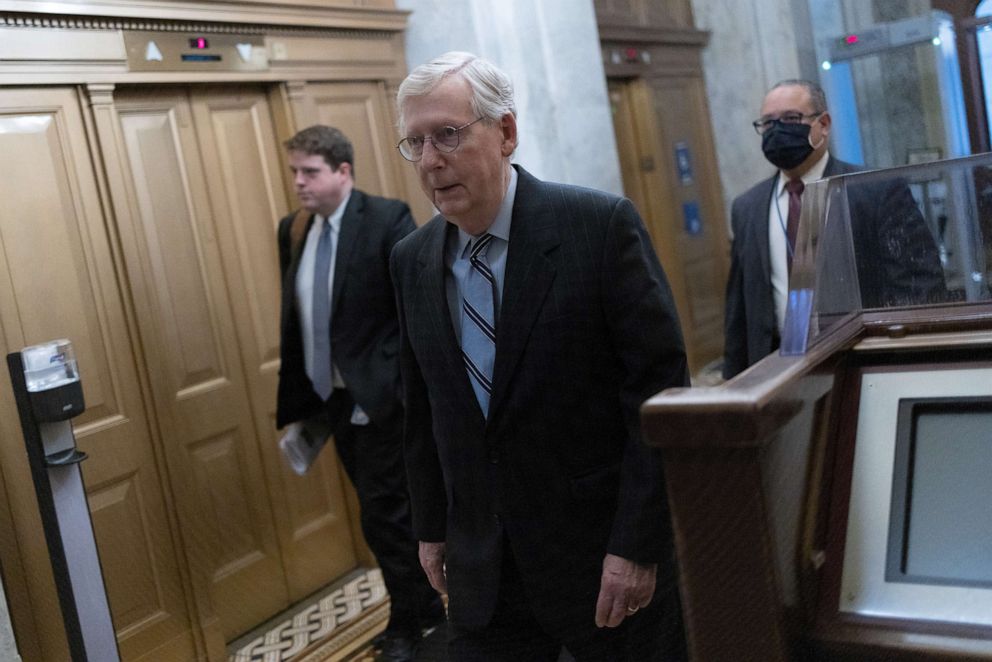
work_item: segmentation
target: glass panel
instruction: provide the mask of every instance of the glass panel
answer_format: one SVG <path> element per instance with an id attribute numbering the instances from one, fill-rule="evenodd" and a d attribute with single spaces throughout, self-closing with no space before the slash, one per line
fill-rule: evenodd
<path id="1" fill-rule="evenodd" d="M 807 322 L 811 338 L 830 327 L 834 322 L 857 310 L 992 300 L 992 153 L 971 157 L 835 177 L 811 184 L 803 195 L 803 212 L 792 279 L 786 329 L 791 339 L 783 338 L 784 353 L 797 353 L 804 344 Z"/>

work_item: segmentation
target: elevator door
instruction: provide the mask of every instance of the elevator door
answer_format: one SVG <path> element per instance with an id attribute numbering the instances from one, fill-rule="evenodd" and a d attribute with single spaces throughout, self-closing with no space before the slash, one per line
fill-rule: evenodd
<path id="1" fill-rule="evenodd" d="M 78 358 L 87 410 L 72 421 L 78 445 L 89 457 L 81 467 L 123 659 L 186 662 L 196 658 L 195 617 L 184 580 L 184 554 L 171 507 L 171 493 L 159 462 L 153 414 L 143 393 L 140 343 L 133 332 L 127 283 L 120 280 L 113 228 L 107 225 L 84 114 L 74 89 L 49 87 L 0 89 L 0 287 L 0 353 L 14 352 L 27 345 L 58 338 L 70 338 Z M 69 659 L 55 587 L 8 376 L 5 368 L 0 383 L 0 550 L 5 587 L 13 615 L 19 651 L 25 662 L 63 662 Z"/>
<path id="2" fill-rule="evenodd" d="M 226 87 L 219 88 L 118 90 L 114 97 L 129 192 L 129 212 L 119 219 L 128 274 L 131 279 L 154 399 L 195 585 L 205 589 L 226 639 L 238 635 L 357 565 L 341 475 L 332 452 L 325 452 L 319 465 L 302 479 L 288 472 L 277 452 L 274 409 L 278 362 L 279 273 L 275 237 L 276 221 L 290 205 L 283 183 L 271 112 L 262 89 Z"/>
<path id="3" fill-rule="evenodd" d="M 702 78 L 660 77 L 653 79 L 609 79 L 608 86 L 625 194 L 632 200 L 642 216 L 672 288 L 683 331 L 690 369 L 693 375 L 720 357 L 722 348 L 723 292 L 726 280 L 728 244 L 719 191 L 719 181 L 708 129 L 699 119 L 708 116 Z"/>

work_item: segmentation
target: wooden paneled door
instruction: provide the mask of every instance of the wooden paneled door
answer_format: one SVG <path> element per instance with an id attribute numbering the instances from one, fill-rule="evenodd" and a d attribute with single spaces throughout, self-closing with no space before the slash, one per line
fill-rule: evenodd
<path id="1" fill-rule="evenodd" d="M 672 287 L 684 333 L 690 369 L 693 374 L 721 356 L 723 341 L 723 299 L 727 270 L 727 237 L 713 148 L 705 120 L 708 115 L 702 79 L 690 77 L 660 77 L 656 78 L 610 79 L 608 85 L 625 193 L 635 204 L 642 215 Z M 679 155 L 688 158 L 681 172 L 677 171 Z"/>
<path id="2" fill-rule="evenodd" d="M 305 478 L 290 473 L 278 455 L 274 413 L 278 367 L 280 282 L 275 235 L 277 219 L 290 210 L 272 105 L 280 96 L 257 87 L 172 87 L 116 89 L 96 84 L 87 88 L 5 88 L 0 95 L 0 335 L 2 352 L 65 336 L 75 344 L 88 408 L 74 423 L 80 447 L 91 456 L 82 469 L 123 659 L 162 662 L 226 659 L 225 643 L 368 560 L 337 456 L 328 448 Z M 20 650 L 26 662 L 62 662 L 68 659 L 56 595 L 9 382 L 4 370 L 0 385 L 0 557 Z"/>
<path id="3" fill-rule="evenodd" d="M 79 362 L 87 408 L 73 423 L 79 447 L 90 456 L 82 470 L 121 652 L 126 660 L 191 660 L 197 657 L 196 633 L 184 586 L 184 554 L 177 520 L 172 515 L 171 495 L 143 383 L 141 345 L 135 333 L 128 289 L 115 266 L 119 257 L 111 228 L 106 224 L 84 116 L 77 93 L 71 88 L 3 89 L 0 93 L 0 300 L 0 352 L 6 354 L 32 344 L 63 337 L 72 340 Z M 0 487 L 0 553 L 20 650 L 26 662 L 69 660 L 49 561 L 7 371 L 0 377 Z"/>
<path id="4" fill-rule="evenodd" d="M 303 479 L 284 468 L 277 450 L 274 410 L 278 365 L 279 274 L 275 236 L 277 220 L 291 205 L 283 184 L 272 116 L 264 89 L 228 87 L 118 90 L 113 94 L 117 123 L 114 139 L 123 155 L 127 211 L 118 215 L 127 271 L 136 293 L 136 308 L 157 411 L 195 585 L 203 586 L 226 640 L 239 634 L 356 566 L 356 553 L 342 477 L 333 452 L 324 452 L 318 466 Z"/>

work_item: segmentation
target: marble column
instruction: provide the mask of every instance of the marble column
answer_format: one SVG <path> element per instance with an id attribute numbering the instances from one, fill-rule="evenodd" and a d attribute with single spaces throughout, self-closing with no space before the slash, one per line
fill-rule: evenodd
<path id="1" fill-rule="evenodd" d="M 397 7 L 412 11 L 407 34 L 406 55 L 410 69 L 449 50 L 467 50 L 491 60 L 506 71 L 514 81 L 518 115 L 519 145 L 513 160 L 541 178 L 622 193 L 622 182 L 592 0 L 541 0 L 468 0 L 456 3 L 439 0 L 397 0 Z"/>
<path id="2" fill-rule="evenodd" d="M 9 615 L 2 579 L 0 577 L 0 660 L 7 662 L 20 662 L 21 659 L 17 650 Z"/>
<path id="3" fill-rule="evenodd" d="M 772 173 L 774 169 L 763 157 L 759 138 L 750 125 L 759 114 L 762 101 L 767 90 L 779 80 L 800 77 L 800 68 L 793 16 L 793 0 L 691 0 L 696 27 L 711 32 L 710 41 L 702 55 L 716 150 L 728 219 L 732 199 Z"/>

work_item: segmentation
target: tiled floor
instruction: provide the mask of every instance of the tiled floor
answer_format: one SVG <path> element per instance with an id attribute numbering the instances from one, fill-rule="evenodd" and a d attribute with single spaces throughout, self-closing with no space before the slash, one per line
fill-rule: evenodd
<path id="1" fill-rule="evenodd" d="M 296 606 L 249 634 L 233 642 L 229 647 L 229 662 L 321 662 L 335 660 L 366 660 L 361 651 L 368 648 L 368 641 L 385 626 L 388 615 L 388 601 L 380 570 L 375 569 L 360 571 Z"/>

